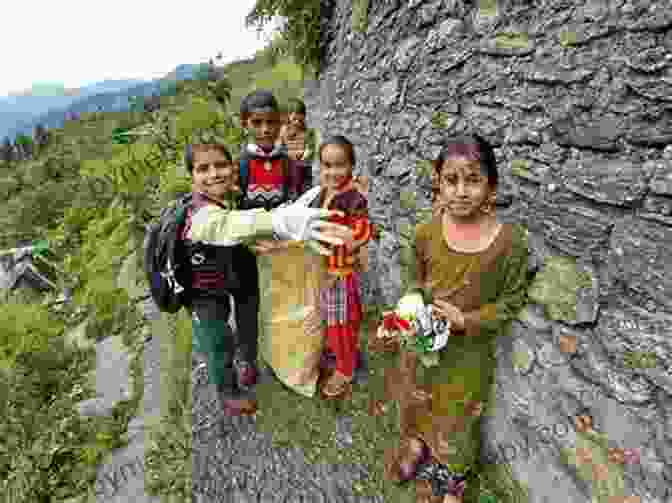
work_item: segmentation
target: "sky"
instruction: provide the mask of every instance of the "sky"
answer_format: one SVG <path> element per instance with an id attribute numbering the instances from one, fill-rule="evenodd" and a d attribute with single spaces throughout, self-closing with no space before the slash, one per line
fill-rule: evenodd
<path id="1" fill-rule="evenodd" d="M 0 96 L 31 88 L 34 83 L 55 83 L 74 88 L 108 79 L 150 79 L 162 77 L 179 65 L 205 62 L 221 51 L 223 63 L 249 57 L 264 46 L 272 30 L 271 24 L 259 35 L 255 28 L 245 29 L 244 20 L 255 4 L 255 0 L 192 0 L 174 3 L 163 0 L 116 0 L 107 2 L 86 0 L 22 0 L 3 3 L 2 15 L 6 22 L 0 30 L 0 45 L 3 49 L 3 74 L 0 78 Z"/>

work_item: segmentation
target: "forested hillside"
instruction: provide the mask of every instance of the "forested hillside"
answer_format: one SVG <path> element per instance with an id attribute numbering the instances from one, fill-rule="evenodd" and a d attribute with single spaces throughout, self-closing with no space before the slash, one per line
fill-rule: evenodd
<path id="1" fill-rule="evenodd" d="M 173 92 L 161 97 L 153 106 L 130 112 L 88 113 L 66 123 L 63 128 L 48 130 L 45 136 L 30 146 L 31 152 L 22 159 L 0 160 L 0 248 L 5 249 L 36 240 L 48 240 L 47 260 L 35 264 L 60 287 L 72 287 L 73 303 L 56 310 L 53 305 L 55 292 L 31 297 L 22 292 L 5 294 L 0 309 L 0 453 L 0 492 L 14 502 L 65 502 L 82 494 L 95 480 L 95 468 L 105 453 L 119 445 L 133 404 L 117 407 L 112 418 L 80 418 L 73 411 L 73 403 L 92 395 L 85 376 L 92 369 L 91 347 L 69 345 L 63 334 L 88 319 L 87 337 L 94 340 L 102 334 L 118 333 L 130 344 L 140 322 L 132 309 L 133 301 L 115 282 L 121 263 L 142 244 L 144 227 L 175 194 L 188 188 L 190 183 L 181 164 L 181 153 L 186 142 L 222 141 L 237 150 L 242 138 L 237 116 L 240 98 L 256 87 L 272 88 L 281 103 L 303 94 L 300 69 L 288 59 L 272 58 L 268 49 L 258 53 L 255 59 L 222 67 L 198 80 L 178 82 Z M 120 130 L 135 132 L 128 144 L 115 143 L 112 136 Z"/>

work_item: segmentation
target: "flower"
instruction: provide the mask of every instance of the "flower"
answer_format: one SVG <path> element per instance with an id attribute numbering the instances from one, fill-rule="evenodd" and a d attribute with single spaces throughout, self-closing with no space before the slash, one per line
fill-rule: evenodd
<path id="1" fill-rule="evenodd" d="M 608 448 L 608 460 L 613 463 L 619 464 L 623 464 L 625 459 L 624 450 L 620 448 Z"/>
<path id="2" fill-rule="evenodd" d="M 585 415 L 575 416 L 575 426 L 577 432 L 583 433 L 587 431 L 592 430 L 592 417 Z"/>
<path id="3" fill-rule="evenodd" d="M 590 449 L 584 448 L 578 447 L 580 448 L 576 448 L 576 455 L 577 465 L 581 466 L 582 465 L 592 462 L 592 453 Z"/>
<path id="4" fill-rule="evenodd" d="M 631 448 L 623 449 L 624 461 L 627 464 L 638 464 L 640 461 L 640 453 L 639 449 Z"/>
<path id="5" fill-rule="evenodd" d="M 431 306 L 426 306 L 420 294 L 414 293 L 403 296 L 394 312 L 383 312 L 382 322 L 377 332 L 377 339 L 386 339 L 398 336 L 400 345 L 419 355 L 421 363 L 427 367 L 439 365 L 438 351 L 446 346 L 450 332 L 450 323 L 435 316 Z"/>
<path id="6" fill-rule="evenodd" d="M 561 352 L 566 353 L 574 354 L 577 350 L 577 336 L 560 335 L 559 340 L 560 348 Z"/>
<path id="7" fill-rule="evenodd" d="M 408 330 L 411 328 L 411 324 L 406 320 L 399 317 L 396 313 L 392 312 L 387 314 L 383 317 L 382 324 L 383 328 L 387 331 L 404 330 Z"/>
<path id="8" fill-rule="evenodd" d="M 479 401 L 467 400 L 465 403 L 465 414 L 469 416 L 476 417 L 482 415 L 483 403 Z"/>
<path id="9" fill-rule="evenodd" d="M 458 498 L 462 498 L 464 493 L 465 487 L 465 480 L 460 480 L 459 482 L 454 480 L 449 480 L 447 489 L 449 493 L 454 495 L 458 497 Z"/>

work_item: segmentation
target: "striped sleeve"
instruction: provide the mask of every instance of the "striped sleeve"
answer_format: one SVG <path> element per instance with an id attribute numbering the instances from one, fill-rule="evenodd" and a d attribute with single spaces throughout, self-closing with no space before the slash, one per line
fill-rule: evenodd
<path id="1" fill-rule="evenodd" d="M 357 242 L 361 242 L 362 245 L 367 243 L 371 239 L 372 233 L 372 227 L 369 221 L 368 217 L 358 217 L 354 219 L 352 227 L 354 240 Z"/>

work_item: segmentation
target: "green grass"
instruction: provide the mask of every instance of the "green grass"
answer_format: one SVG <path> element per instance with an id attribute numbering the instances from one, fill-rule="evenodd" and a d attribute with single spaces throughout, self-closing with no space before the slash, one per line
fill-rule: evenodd
<path id="1" fill-rule="evenodd" d="M 386 482 L 383 477 L 383 456 L 386 449 L 398 442 L 399 436 L 397 413 L 395 407 L 389 407 L 385 415 L 373 417 L 368 414 L 369 398 L 383 396 L 383 369 L 394 364 L 394 355 L 371 355 L 369 359 L 370 375 L 367 385 L 355 385 L 351 400 L 343 402 L 322 400 L 317 397 L 311 399 L 303 397 L 289 390 L 276 380 L 259 386 L 257 391 L 260 409 L 256 428 L 272 435 L 274 443 L 280 446 L 300 447 L 310 463 L 354 463 L 364 465 L 374 476 L 362 481 L 352 489 L 357 494 L 369 495 L 380 494 L 385 495 L 385 500 L 398 502 L 413 501 L 413 490 L 409 488 L 400 488 Z M 336 420 L 339 415 L 346 415 L 354 418 L 352 430 L 353 445 L 346 450 L 340 449 L 335 442 Z M 366 348 L 367 335 L 364 327 L 360 334 L 360 347 Z M 366 319 L 362 326 L 367 326 Z"/>
<path id="2" fill-rule="evenodd" d="M 0 220 L 2 225 L 1 248 L 13 248 L 19 239 L 50 239 L 49 260 L 65 273 L 56 280 L 48 266 L 35 262 L 40 271 L 58 284 L 67 277 L 67 284 L 95 286 L 92 297 L 82 300 L 76 290 L 73 306 L 64 309 L 61 331 L 53 319 L 43 320 L 34 315 L 44 297 L 29 290 L 9 295 L 2 291 L 0 302 L 0 444 L 0 496 L 8 495 L 11 502 L 79 503 L 93 487 L 98 466 L 111 451 L 124 446 L 128 420 L 136 414 L 143 392 L 143 345 L 145 324 L 140 320 L 132 300 L 122 295 L 125 285 L 115 285 L 121 258 L 139 245 L 134 232 L 120 233 L 116 243 L 111 228 L 100 236 L 88 235 L 84 232 L 93 219 L 92 228 L 101 228 L 99 211 L 86 212 L 86 208 L 105 209 L 119 201 L 128 208 L 133 207 L 105 182 L 82 177 L 83 161 L 108 160 L 119 154 L 111 140 L 112 131 L 118 127 L 132 128 L 147 125 L 151 118 L 147 114 L 130 112 L 82 114 L 81 120 L 65 122 L 64 127 L 50 130 L 51 144 L 29 160 L 0 162 L 0 194 L 4 195 Z M 129 349 L 133 399 L 117 404 L 110 418 L 80 418 L 74 407 L 77 402 L 94 396 L 91 378 L 95 362 L 93 350 L 66 350 L 64 333 L 79 325 L 84 318 L 90 319 L 88 337 L 104 334 L 117 334 Z M 271 87 L 281 104 L 289 97 L 300 97 L 304 89 L 297 67 L 287 58 L 270 65 L 262 50 L 251 64 L 231 64 L 232 99 L 229 109 L 236 111 L 241 98 L 256 86 Z M 154 439 L 158 442 L 163 466 L 175 466 L 175 471 L 161 474 L 169 494 L 177 494 L 175 473 L 192 465 L 177 439 L 190 439 L 191 418 L 178 407 L 183 403 L 169 401 L 166 417 L 183 421 L 164 422 Z M 162 111 L 174 122 L 195 109 L 193 97 L 202 93 L 198 83 L 185 83 L 175 96 L 162 98 Z M 153 198 L 160 185 L 158 181 L 144 180 L 142 196 Z M 184 471 L 183 486 L 191 491 L 190 473 Z M 169 354 L 188 354 L 186 347 L 179 346 Z M 177 331 L 182 333 L 189 322 L 182 320 Z M 159 197 L 150 212 L 158 215 Z M 132 217 L 138 222 L 146 216 L 136 212 Z M 78 308 L 84 308 L 84 314 L 73 313 Z M 17 327 L 11 335 L 5 327 Z M 90 255 L 78 257 L 89 248 Z M 94 273 L 90 270 L 93 263 L 98 266 Z M 183 340 L 190 340 L 190 328 Z M 195 124 L 200 117 L 189 117 Z M 126 243 L 133 236 L 137 243 Z"/>
<path id="3" fill-rule="evenodd" d="M 383 371 L 396 364 L 396 355 L 369 355 L 369 383 L 354 386 L 351 400 L 344 402 L 326 402 L 317 397 L 310 399 L 290 391 L 277 380 L 258 385 L 257 390 L 259 409 L 256 420 L 257 429 L 271 436 L 276 447 L 300 447 L 309 463 L 362 464 L 372 476 L 354 483 L 352 489 L 356 495 L 382 495 L 387 503 L 415 502 L 414 485 L 398 486 L 385 480 L 383 462 L 385 450 L 395 445 L 399 439 L 398 408 L 391 403 L 383 415 L 375 417 L 368 415 L 369 398 L 383 396 Z M 191 481 L 191 412 L 190 397 L 186 391 L 183 396 L 172 403 L 169 415 L 150 433 L 151 445 L 146 458 L 146 486 L 148 493 L 182 501 L 190 501 Z M 495 495 L 497 503 L 522 503 L 525 499 L 523 489 L 514 482 L 507 466 L 503 465 L 482 466 L 481 482 L 473 481 L 465 494 L 465 503 L 476 503 L 481 494 Z M 346 449 L 339 449 L 335 443 L 336 421 L 339 414 L 353 417 L 352 430 L 353 445 Z M 173 329 L 178 336 L 167 339 L 185 342 L 190 335 L 189 325 L 183 315 L 173 319 Z M 361 347 L 366 349 L 368 333 L 363 329 L 360 334 Z M 367 313 L 362 327 L 368 326 L 368 320 L 376 313 Z"/>
<path id="4" fill-rule="evenodd" d="M 138 403 L 134 400 L 118 404 L 110 417 L 96 418 L 82 418 L 74 407 L 80 401 L 95 396 L 89 377 L 95 363 L 95 351 L 91 348 L 87 350 L 69 346 L 61 333 L 78 321 L 71 308 L 67 308 L 60 314 L 47 314 L 46 308 L 40 304 L 26 302 L 27 297 L 20 292 L 9 296 L 0 308 L 0 321 L 6 333 L 7 326 L 15 327 L 8 340 L 0 341 L 0 352 L 3 356 L 0 375 L 0 494 L 12 496 L 10 501 L 58 502 L 84 495 L 93 485 L 96 475 L 96 468 L 108 451 L 124 446 L 124 434 L 130 414 Z"/>

